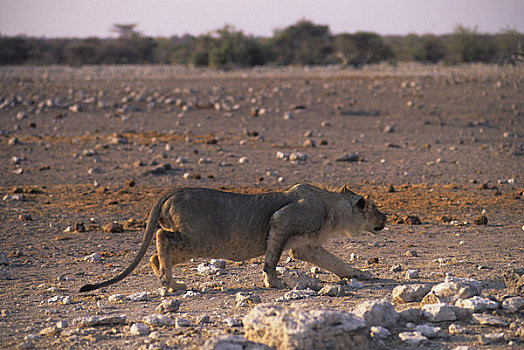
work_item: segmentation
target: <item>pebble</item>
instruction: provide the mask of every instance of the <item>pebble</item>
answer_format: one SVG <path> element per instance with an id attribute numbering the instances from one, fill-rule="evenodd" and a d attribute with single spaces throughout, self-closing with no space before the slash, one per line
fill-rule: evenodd
<path id="1" fill-rule="evenodd" d="M 175 321 L 175 327 L 178 328 L 187 327 L 191 326 L 191 322 L 187 319 L 183 318 L 177 318 Z"/>
<path id="2" fill-rule="evenodd" d="M 346 154 L 340 157 L 335 160 L 337 162 L 357 162 L 362 160 L 360 156 L 359 155 L 355 153 L 350 153 L 352 154 Z"/>
<path id="3" fill-rule="evenodd" d="M 239 292 L 235 295 L 236 301 L 236 307 L 251 306 L 255 305 L 256 304 L 261 303 L 261 299 L 260 296 L 256 295 L 250 295 L 240 292 Z"/>
<path id="4" fill-rule="evenodd" d="M 502 308 L 510 312 L 514 313 L 524 309 L 524 298 L 520 297 L 512 297 L 505 299 L 502 303 Z"/>
<path id="5" fill-rule="evenodd" d="M 345 291 L 343 287 L 340 285 L 334 285 L 328 284 L 330 285 L 325 285 L 318 293 L 318 295 L 323 295 L 333 297 L 341 297 L 345 295 Z"/>
<path id="6" fill-rule="evenodd" d="M 153 315 L 144 316 L 141 320 L 143 323 L 148 324 L 152 326 L 157 327 L 171 326 L 172 324 L 172 320 L 168 316 L 160 314 L 151 314 Z"/>
<path id="7" fill-rule="evenodd" d="M 405 256 L 410 257 L 418 257 L 418 255 L 416 251 L 414 250 L 408 250 L 405 254 Z"/>
<path id="8" fill-rule="evenodd" d="M 505 342 L 505 336 L 504 332 L 497 332 L 499 333 L 482 334 L 478 335 L 478 341 L 483 345 L 495 344 Z"/>
<path id="9" fill-rule="evenodd" d="M 469 333 L 469 330 L 465 327 L 455 323 L 449 324 L 448 331 L 451 334 L 457 335 L 460 334 L 465 334 Z"/>
<path id="10" fill-rule="evenodd" d="M 146 292 L 148 291 L 144 291 L 142 292 L 138 292 L 131 295 L 126 296 L 125 300 L 126 299 L 133 302 L 148 301 L 150 298 L 150 293 Z"/>
<path id="11" fill-rule="evenodd" d="M 151 331 L 149 326 L 143 323 L 134 323 L 130 328 L 130 334 L 134 335 L 138 335 L 140 336 L 145 335 L 149 335 Z"/>
<path id="12" fill-rule="evenodd" d="M 111 222 L 106 224 L 107 225 L 102 226 L 103 231 L 107 233 L 120 233 L 124 232 L 124 229 L 122 225 L 115 221 Z"/>
<path id="13" fill-rule="evenodd" d="M 21 202 L 25 200 L 25 195 L 23 194 L 8 194 L 1 198 L 5 201 L 19 201 Z"/>
<path id="14" fill-rule="evenodd" d="M 407 332 L 402 332 L 398 334 L 399 338 L 404 342 L 410 345 L 417 346 L 429 340 L 427 338 L 420 333 L 422 332 L 416 331 L 413 332 L 409 331 Z"/>
<path id="15" fill-rule="evenodd" d="M 77 327 L 92 327 L 97 326 L 108 325 L 125 324 L 127 319 L 127 315 L 123 314 L 121 315 L 98 315 L 86 317 L 75 318 L 73 321 L 73 325 Z"/>
<path id="16" fill-rule="evenodd" d="M 370 328 L 370 334 L 372 338 L 377 339 L 381 339 L 383 340 L 391 336 L 391 333 L 387 328 L 379 326 L 373 326 L 371 327 Z"/>
<path id="17" fill-rule="evenodd" d="M 0 265 L 8 266 L 9 265 L 9 261 L 7 255 L 4 253 L 0 253 Z"/>
<path id="18" fill-rule="evenodd" d="M 301 152 L 294 152 L 289 155 L 289 160 L 294 161 L 306 161 L 307 159 L 307 155 Z"/>
<path id="19" fill-rule="evenodd" d="M 240 157 L 238 161 L 241 164 L 249 163 L 249 158 L 247 157 Z"/>
<path id="20" fill-rule="evenodd" d="M 102 261 L 102 260 L 101 256 L 97 253 L 93 253 L 85 257 L 84 258 L 83 260 L 87 262 L 92 262 L 97 263 Z"/>
<path id="21" fill-rule="evenodd" d="M 178 311 L 179 308 L 181 303 L 177 300 L 173 299 L 166 299 L 168 300 L 164 300 L 155 308 L 156 312 L 163 313 L 169 313 Z"/>
<path id="22" fill-rule="evenodd" d="M 242 327 L 243 325 L 242 320 L 235 318 L 224 318 L 223 321 L 228 327 Z"/>
<path id="23" fill-rule="evenodd" d="M 414 269 L 410 269 L 408 270 L 407 270 L 405 275 L 405 279 L 409 280 L 418 278 L 419 276 L 419 270 Z"/>
<path id="24" fill-rule="evenodd" d="M 0 267 L 0 279 L 5 280 L 9 280 L 11 279 L 11 275 L 10 271 L 2 267 Z"/>
<path id="25" fill-rule="evenodd" d="M 124 300 L 125 298 L 125 296 L 121 294 L 114 294 L 108 297 L 108 299 L 109 302 L 119 302 Z"/>
<path id="26" fill-rule="evenodd" d="M 423 284 L 412 284 L 406 285 L 396 286 L 393 290 L 391 295 L 393 300 L 404 303 L 411 302 L 420 302 L 423 298 L 430 290 L 431 286 Z"/>
<path id="27" fill-rule="evenodd" d="M 284 293 L 284 295 L 276 299 L 275 301 L 280 302 L 286 302 L 292 300 L 297 300 L 311 297 L 316 295 L 317 294 L 314 290 L 310 289 L 305 289 L 303 290 L 292 290 Z"/>
<path id="28" fill-rule="evenodd" d="M 498 327 L 507 327 L 509 323 L 495 316 L 486 314 L 482 314 L 474 313 L 472 317 L 474 321 L 481 325 L 486 325 Z"/>
<path id="29" fill-rule="evenodd" d="M 419 332 L 424 336 L 428 338 L 436 338 L 438 335 L 441 329 L 442 328 L 426 324 L 422 324 L 424 325 L 417 325 L 414 330 Z"/>

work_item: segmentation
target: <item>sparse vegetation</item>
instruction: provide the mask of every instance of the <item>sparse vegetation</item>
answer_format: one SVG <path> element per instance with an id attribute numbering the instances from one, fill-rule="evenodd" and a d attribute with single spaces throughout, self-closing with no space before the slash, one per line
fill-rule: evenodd
<path id="1" fill-rule="evenodd" d="M 429 34 L 423 35 L 410 34 L 403 36 L 383 36 L 370 32 L 364 32 L 333 34 L 327 25 L 320 25 L 304 19 L 283 29 L 276 30 L 271 38 L 249 36 L 229 25 L 208 33 L 197 36 L 188 35 L 156 38 L 145 36 L 136 30 L 136 24 L 115 24 L 111 30 L 119 37 L 110 39 L 94 38 L 47 39 L 21 36 L 12 37 L 0 36 L 0 65 L 35 64 L 39 65 L 56 64 L 81 65 L 102 64 L 176 64 L 217 67 L 244 67 L 264 65 L 317 65 L 338 64 L 359 66 L 368 63 L 405 61 L 460 63 L 464 62 L 509 63 L 514 64 L 523 60 L 524 35 L 510 28 L 504 29 L 495 34 L 481 34 L 476 29 L 458 25 L 452 34 L 438 36 Z"/>

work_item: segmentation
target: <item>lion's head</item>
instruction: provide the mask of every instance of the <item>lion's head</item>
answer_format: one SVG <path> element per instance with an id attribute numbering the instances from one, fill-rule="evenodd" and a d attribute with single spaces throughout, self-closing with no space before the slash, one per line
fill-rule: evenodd
<path id="1" fill-rule="evenodd" d="M 356 227 L 355 227 L 347 233 L 353 234 L 363 232 L 369 232 L 374 234 L 381 230 L 385 227 L 387 220 L 386 215 L 378 210 L 374 202 L 368 196 L 364 197 L 358 195 L 349 190 L 345 185 L 340 191 L 340 193 L 346 196 L 351 202 L 354 209 L 353 214 L 357 214 L 357 218 L 354 218 L 353 223 L 357 224 L 359 232 L 355 232 Z"/>

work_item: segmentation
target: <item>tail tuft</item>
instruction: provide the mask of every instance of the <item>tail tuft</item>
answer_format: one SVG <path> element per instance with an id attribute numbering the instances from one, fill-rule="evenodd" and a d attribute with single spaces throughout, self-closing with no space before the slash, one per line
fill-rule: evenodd
<path id="1" fill-rule="evenodd" d="M 83 286 L 82 286 L 79 291 L 80 292 L 86 292 L 94 290 L 98 288 L 96 285 L 91 284 L 87 284 Z"/>

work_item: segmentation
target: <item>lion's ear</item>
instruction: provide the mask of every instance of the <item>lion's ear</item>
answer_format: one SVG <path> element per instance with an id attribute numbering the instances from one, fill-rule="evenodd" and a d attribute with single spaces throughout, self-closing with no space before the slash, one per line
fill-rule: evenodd
<path id="1" fill-rule="evenodd" d="M 366 205 L 366 199 L 365 199 L 362 197 L 360 197 L 356 203 L 356 207 L 360 209 L 364 209 Z"/>
<path id="2" fill-rule="evenodd" d="M 339 192 L 342 194 L 351 193 L 351 192 L 347 186 L 345 184 L 340 190 Z"/>

